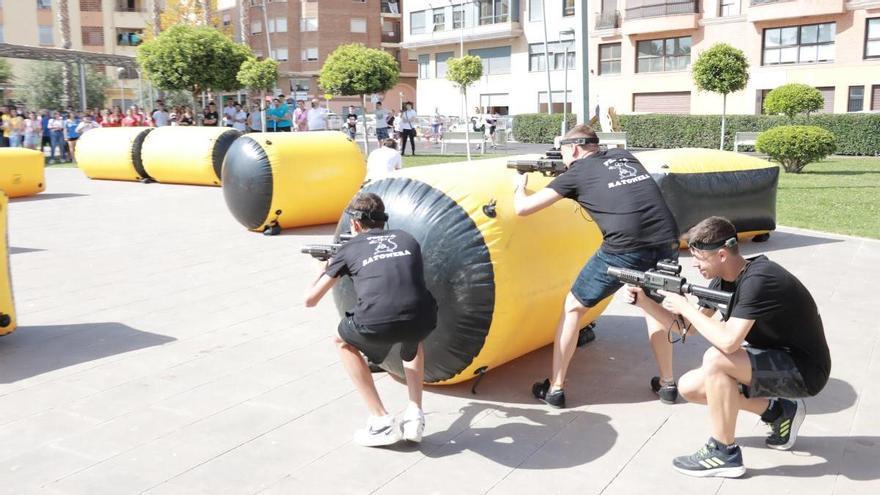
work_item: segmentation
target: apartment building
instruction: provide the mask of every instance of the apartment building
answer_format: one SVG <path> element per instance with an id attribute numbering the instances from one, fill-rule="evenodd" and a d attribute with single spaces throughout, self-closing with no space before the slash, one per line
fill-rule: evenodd
<path id="1" fill-rule="evenodd" d="M 746 89 L 728 96 L 728 113 L 760 114 L 764 97 L 772 89 L 788 82 L 802 82 L 818 88 L 825 95 L 825 112 L 880 111 L 880 1 L 856 0 L 599 0 L 408 0 L 404 10 L 404 48 L 415 51 L 418 62 L 418 92 L 423 114 L 437 108 L 443 113 L 461 115 L 461 105 L 457 90 L 444 78 L 448 58 L 465 53 L 480 55 L 484 60 L 484 76 L 468 93 L 470 105 L 509 114 L 546 111 L 548 86 L 545 70 L 544 27 L 542 5 L 546 4 L 547 36 L 551 77 L 549 83 L 554 111 L 562 111 L 563 96 L 577 113 L 582 106 L 581 83 L 586 65 L 589 78 L 589 106 L 614 106 L 619 113 L 650 112 L 708 114 L 721 112 L 722 96 L 695 91 L 689 68 L 700 52 L 717 42 L 726 42 L 743 50 L 750 61 L 751 78 Z M 582 54 L 583 18 L 586 14 L 589 54 Z M 565 53 L 568 52 L 568 71 L 564 75 Z"/>
<path id="2" fill-rule="evenodd" d="M 141 43 L 143 32 L 149 19 L 149 0 L 68 0 L 69 17 L 72 49 L 100 53 L 136 56 L 136 46 Z M 61 29 L 58 19 L 58 0 L 0 0 L 0 42 L 32 46 L 61 47 Z M 121 102 L 122 89 L 115 83 L 108 91 L 108 104 L 117 104 Z M 136 98 L 135 85 L 128 80 L 124 95 L 128 102 Z M 28 61 L 13 59 L 11 63 L 16 73 L 20 72 Z M 108 67 L 106 71 L 111 81 L 117 81 L 116 68 Z"/>
<path id="3" fill-rule="evenodd" d="M 402 101 L 416 101 L 416 62 L 401 47 L 401 11 L 404 0 L 230 0 L 222 3 L 220 13 L 223 24 L 233 27 L 237 39 L 242 40 L 239 16 L 240 2 L 245 2 L 247 27 L 244 38 L 257 56 L 273 58 L 279 62 L 279 78 L 277 90 L 285 94 L 291 94 L 297 99 L 321 98 L 325 96 L 316 81 L 325 58 L 341 44 L 361 43 L 369 47 L 382 49 L 394 56 L 402 72 L 398 85 L 382 95 L 376 95 L 390 108 L 399 108 Z M 332 110 L 340 112 L 349 105 L 361 106 L 360 97 L 333 97 L 328 103 Z"/>

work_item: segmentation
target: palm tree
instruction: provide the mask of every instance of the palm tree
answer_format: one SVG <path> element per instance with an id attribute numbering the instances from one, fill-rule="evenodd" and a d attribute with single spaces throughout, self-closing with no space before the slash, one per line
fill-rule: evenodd
<path id="1" fill-rule="evenodd" d="M 61 48 L 66 49 L 71 49 L 71 37 L 69 11 L 68 0 L 59 0 L 58 5 L 58 18 L 61 34 Z M 70 107 L 71 103 L 72 86 L 71 75 L 72 72 L 70 63 L 66 62 L 62 66 L 62 106 L 66 108 Z"/>
<path id="2" fill-rule="evenodd" d="M 239 28 L 241 33 L 241 41 L 244 45 L 248 45 L 248 36 L 249 18 L 248 20 L 249 12 L 249 8 L 246 4 L 246 0 L 239 0 L 238 4 L 239 8 L 239 18 L 240 24 Z"/>
<path id="3" fill-rule="evenodd" d="M 213 9 L 212 0 L 201 0 L 200 2 L 202 7 L 203 15 L 203 21 L 205 26 L 211 26 L 211 21 L 213 14 Z"/>
<path id="4" fill-rule="evenodd" d="M 158 37 L 161 31 L 161 8 L 159 0 L 152 0 L 152 23 L 153 33 L 154 37 Z"/>

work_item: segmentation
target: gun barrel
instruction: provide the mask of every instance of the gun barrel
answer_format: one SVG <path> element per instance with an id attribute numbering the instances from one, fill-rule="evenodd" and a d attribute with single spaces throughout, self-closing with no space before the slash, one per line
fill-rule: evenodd
<path id="1" fill-rule="evenodd" d="M 691 284 L 687 284 L 683 288 L 684 292 L 694 295 L 700 299 L 728 306 L 730 305 L 732 298 L 732 293 L 710 289 L 704 287 Z"/>
<path id="2" fill-rule="evenodd" d="M 622 282 L 633 285 L 641 285 L 645 279 L 645 273 L 637 270 L 615 267 L 610 267 L 606 270 L 608 274 L 617 278 Z"/>

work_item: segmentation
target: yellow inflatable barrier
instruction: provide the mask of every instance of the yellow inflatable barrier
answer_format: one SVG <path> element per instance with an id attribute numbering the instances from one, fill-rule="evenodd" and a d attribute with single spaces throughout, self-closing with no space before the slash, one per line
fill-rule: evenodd
<path id="1" fill-rule="evenodd" d="M 133 181 L 151 178 L 144 169 L 141 157 L 141 151 L 145 138 L 154 129 L 147 127 L 119 127 L 117 128 L 98 128 L 85 132 L 77 141 L 75 151 L 77 165 L 90 179 L 99 179 Z"/>
<path id="2" fill-rule="evenodd" d="M 241 135 L 240 131 L 225 127 L 201 127 L 170 126 L 158 128 L 147 136 L 142 149 L 144 169 L 155 180 L 164 183 L 203 185 L 220 185 L 223 160 L 231 144 Z"/>
<path id="3" fill-rule="evenodd" d="M 763 159 L 732 152 L 707 149 L 670 149 L 634 153 L 658 183 L 665 199 L 677 221 L 682 237 L 692 227 L 708 216 L 722 216 L 727 218 L 736 226 L 740 238 L 752 237 L 756 241 L 767 240 L 770 231 L 775 230 L 776 198 L 779 170 L 778 165 Z"/>
<path id="4" fill-rule="evenodd" d="M 0 191 L 0 227 L 0 336 L 8 334 L 12 332 L 16 329 L 16 318 L 10 273 L 7 229 L 8 225 L 8 197 Z"/>
<path id="5" fill-rule="evenodd" d="M 359 146 L 341 132 L 327 131 L 323 132 L 283 133 L 250 133 L 236 140 L 229 149 L 223 168 L 223 191 L 226 203 L 232 214 L 245 228 L 273 233 L 279 229 L 336 222 L 350 200 L 363 182 L 365 175 L 365 163 Z"/>
<path id="6" fill-rule="evenodd" d="M 22 148 L 0 148 L 0 188 L 10 197 L 18 197 L 36 194 L 45 190 L 44 161 L 44 155 L 38 151 Z"/>
<path id="7" fill-rule="evenodd" d="M 514 213 L 511 177 L 515 172 L 506 168 L 506 158 L 473 163 L 436 165 L 403 170 L 399 175 L 366 184 L 361 191 L 377 193 L 383 200 L 390 218 L 388 228 L 406 230 L 418 240 L 422 248 L 426 283 L 439 306 L 438 325 L 425 342 L 425 381 L 429 383 L 450 384 L 464 381 L 553 342 L 564 299 L 581 268 L 602 243 L 602 234 L 585 212 L 571 201 L 561 201 L 534 215 L 522 218 Z M 354 307 L 355 297 L 350 277 L 334 286 L 335 304 L 341 313 Z M 396 375 L 404 376 L 399 354 L 393 351 L 381 366 Z M 610 296 L 585 314 L 583 324 L 595 320 L 610 302 Z M 545 186 L 551 179 L 530 173 L 528 190 L 532 192 Z M 345 214 L 338 224 L 338 233 L 348 232 L 349 218 Z"/>

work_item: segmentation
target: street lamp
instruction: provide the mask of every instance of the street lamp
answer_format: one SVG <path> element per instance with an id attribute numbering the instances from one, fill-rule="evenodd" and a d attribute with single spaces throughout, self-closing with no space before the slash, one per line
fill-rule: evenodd
<path id="1" fill-rule="evenodd" d="M 547 28 L 547 12 L 545 0 L 541 0 L 542 14 L 544 37 L 545 59 L 545 70 L 547 82 L 547 104 L 548 114 L 551 116 L 553 112 L 552 107 L 552 94 L 549 61 L 549 54 Z"/>
<path id="2" fill-rule="evenodd" d="M 126 72 L 126 68 L 120 66 L 117 70 L 118 77 L 120 84 L 120 88 L 121 108 L 126 108 L 125 103 L 125 95 L 124 90 L 125 92 L 124 81 L 123 77 Z"/>
<path id="3" fill-rule="evenodd" d="M 573 41 L 575 37 L 575 31 L 570 28 L 560 32 L 560 41 L 562 41 L 564 45 L 564 70 L 563 113 L 561 136 L 565 135 L 567 128 L 568 102 L 568 42 Z"/>

